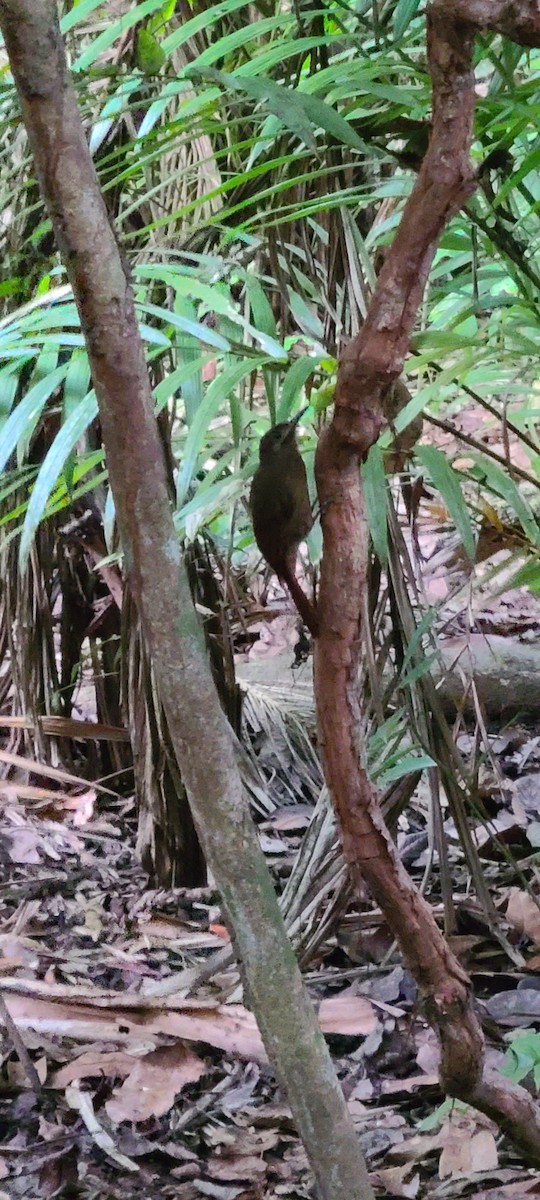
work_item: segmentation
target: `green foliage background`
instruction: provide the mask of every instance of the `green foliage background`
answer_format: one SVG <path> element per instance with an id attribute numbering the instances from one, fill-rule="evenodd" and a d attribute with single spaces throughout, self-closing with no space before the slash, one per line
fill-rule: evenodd
<path id="1" fill-rule="evenodd" d="M 302 402 L 308 376 L 324 391 L 331 382 L 339 343 L 359 329 L 375 278 L 374 264 L 392 238 L 428 136 L 430 113 L 423 7 L 418 0 L 248 4 L 241 0 L 121 3 L 81 0 L 63 9 L 62 25 L 90 147 L 115 228 L 129 261 L 158 409 L 168 413 L 176 462 L 176 515 L 179 534 L 191 539 L 200 528 L 210 528 L 217 543 L 240 551 L 251 543 L 249 525 L 239 505 L 254 467 L 256 442 L 269 420 L 283 419 Z M 488 403 L 494 425 L 509 409 L 525 455 L 518 475 L 474 445 L 458 475 L 438 450 L 421 451 L 416 465 L 438 486 L 471 554 L 477 499 L 510 510 L 534 556 L 526 581 L 536 587 L 539 388 L 537 379 L 540 120 L 539 55 L 492 36 L 476 41 L 478 105 L 473 156 L 479 167 L 494 150 L 499 168 L 484 172 L 476 197 L 448 228 L 438 249 L 406 370 L 413 398 L 404 419 L 431 412 L 450 419 L 464 402 Z M 25 566 L 39 525 L 93 487 L 106 487 L 106 471 L 95 425 L 96 407 L 77 315 L 39 195 L 8 69 L 4 64 L 0 94 L 0 171 L 3 278 L 0 287 L 0 439 L 2 552 L 16 540 L 20 568 Z M 111 499 L 104 500 L 109 536 L 113 527 Z"/>

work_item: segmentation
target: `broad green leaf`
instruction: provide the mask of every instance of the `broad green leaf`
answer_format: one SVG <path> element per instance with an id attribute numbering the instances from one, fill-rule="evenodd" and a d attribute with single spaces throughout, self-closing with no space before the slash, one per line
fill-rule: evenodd
<path id="1" fill-rule="evenodd" d="M 475 560 L 475 539 L 466 503 L 463 496 L 459 478 L 443 453 L 437 447 L 423 445 L 416 448 L 416 455 L 427 471 L 435 487 L 439 492 L 446 506 L 460 536 L 465 550 L 471 562 Z"/>
<path id="2" fill-rule="evenodd" d="M 223 372 L 209 385 L 203 402 L 196 412 L 186 439 L 182 462 L 177 481 L 177 507 L 181 508 L 184 502 L 193 477 L 199 455 L 203 447 L 204 439 L 211 421 L 232 390 L 258 365 L 263 366 L 264 359 L 251 359 L 246 362 L 237 363 Z"/>
<path id="3" fill-rule="evenodd" d="M 494 200 L 494 206 L 495 208 L 503 204 L 510 192 L 514 190 L 520 182 L 526 178 L 531 173 L 537 171 L 540 165 L 540 146 L 536 146 L 525 158 L 516 172 L 506 179 L 498 190 Z"/>
<path id="4" fill-rule="evenodd" d="M 425 635 L 429 633 L 435 623 L 437 616 L 437 612 L 435 608 L 431 608 L 426 611 L 416 626 L 411 636 L 407 646 L 401 670 L 403 673 L 407 672 L 410 666 L 420 659 L 425 660 L 426 654 L 422 643 Z"/>
<path id="5" fill-rule="evenodd" d="M 47 401 L 66 376 L 69 364 L 66 363 L 35 383 L 12 412 L 5 422 L 0 432 L 0 471 L 3 471 L 10 457 L 22 437 L 29 438 L 36 424 Z"/>
<path id="6" fill-rule="evenodd" d="M 301 295 L 296 291 L 289 287 L 288 290 L 288 297 L 292 312 L 301 329 L 310 336 L 321 342 L 324 336 L 324 328 L 322 322 L 313 306 L 309 306 Z"/>
<path id="7" fill-rule="evenodd" d="M 366 461 L 362 466 L 361 471 L 364 487 L 368 525 L 374 548 L 381 565 L 386 565 L 388 558 L 387 498 L 383 455 L 379 446 L 375 445 L 371 447 Z"/>
<path id="8" fill-rule="evenodd" d="M 165 322 L 192 335 L 196 339 L 202 343 L 220 350 L 230 350 L 230 343 L 214 330 L 196 321 L 191 320 L 169 310 L 163 309 L 155 305 L 146 303 L 137 305 L 140 310 L 146 313 L 160 317 Z M 169 339 L 164 337 L 159 331 L 151 329 L 154 340 L 158 334 L 164 340 L 164 344 L 169 345 Z M 141 326 L 148 333 L 148 326 Z"/>
<path id="9" fill-rule="evenodd" d="M 404 688 L 412 688 L 418 681 L 432 672 L 435 668 L 439 659 L 438 651 L 434 650 L 427 654 L 419 661 L 417 661 L 415 665 L 411 666 L 406 670 L 402 669 L 400 676 L 400 685 Z"/>
<path id="10" fill-rule="evenodd" d="M 394 10 L 392 21 L 393 29 L 393 33 L 396 40 L 400 40 L 403 36 L 412 20 L 416 14 L 420 5 L 420 0 L 399 0 Z"/>
<path id="11" fill-rule="evenodd" d="M 348 146 L 365 153 L 367 148 L 365 143 L 359 136 L 351 124 L 335 109 L 329 104 L 317 97 L 298 90 L 296 96 L 308 119 L 314 128 L 321 128 L 339 143 Z"/>
<path id="12" fill-rule="evenodd" d="M 203 400 L 203 382 L 201 365 L 184 375 L 181 386 L 182 396 L 184 402 L 187 425 L 191 425 L 195 413 Z M 194 363 L 201 364 L 200 346 L 200 342 L 186 333 L 182 338 L 181 343 L 178 348 L 181 361 L 186 367 Z M 192 324 L 196 324 L 196 311 L 192 302 L 177 292 L 174 298 L 174 307 L 175 313 L 190 321 Z"/>
<path id="13" fill-rule="evenodd" d="M 75 60 L 72 65 L 72 71 L 76 73 L 86 71 L 103 52 L 109 48 L 117 39 L 125 35 L 128 30 L 156 11 L 160 6 L 162 0 L 144 0 L 132 9 L 123 13 L 116 21 L 112 21 L 90 44 Z"/>
<path id="14" fill-rule="evenodd" d="M 5 420 L 11 411 L 17 392 L 19 385 L 19 363 L 10 363 L 0 370 L 0 430 Z"/>
<path id="15" fill-rule="evenodd" d="M 254 75 L 265 75 L 269 73 L 278 65 L 282 67 L 286 60 L 292 57 L 297 58 L 302 54 L 308 54 L 313 49 L 332 45 L 334 38 L 329 36 L 305 37 L 287 41 L 276 40 L 262 48 L 258 47 L 258 52 L 251 55 L 248 60 L 241 63 L 235 72 L 238 77 Z M 283 13 L 280 21 L 283 28 Z"/>
<path id="16" fill-rule="evenodd" d="M 33 487 L 23 527 L 19 551 L 19 569 L 24 572 L 36 529 L 43 518 L 47 502 L 68 457 L 76 443 L 96 416 L 98 411 L 95 393 L 91 390 L 70 414 L 55 438 L 44 459 Z"/>
<path id="17" fill-rule="evenodd" d="M 189 68 L 188 77 L 195 79 L 201 76 L 219 84 L 230 91 L 239 91 L 245 93 L 279 118 L 283 125 L 311 150 L 315 151 L 317 147 L 312 128 L 298 93 L 292 89 L 278 85 L 268 78 L 264 79 L 243 77 L 239 77 L 209 68 L 201 70 L 195 66 Z"/>
<path id="18" fill-rule="evenodd" d="M 151 277 L 160 278 L 176 291 L 178 295 L 200 299 L 210 312 L 214 312 L 227 318 L 251 336 L 270 357 L 282 360 L 287 357 L 281 344 L 267 333 L 249 322 L 235 306 L 228 295 L 221 290 L 219 286 L 211 286 L 191 276 L 175 273 L 171 270 L 149 267 L 141 268 L 141 273 Z M 230 340 L 228 335 L 225 343 L 222 335 L 208 329 L 208 333 L 214 336 L 205 338 L 207 343 L 223 350 L 231 350 Z M 141 303 L 140 307 L 146 311 L 161 315 L 166 322 L 168 310 Z M 201 324 L 200 329 L 208 328 Z"/>
<path id="19" fill-rule="evenodd" d="M 253 326 L 277 345 L 279 344 L 277 327 L 271 306 L 260 282 L 252 275 L 248 273 L 245 280 L 251 310 Z M 275 372 L 264 370 L 263 375 L 265 389 L 268 401 L 271 423 L 275 424 L 276 416 L 277 380 Z"/>
<path id="20" fill-rule="evenodd" d="M 62 16 L 60 23 L 61 30 L 64 35 L 77 25 L 98 8 L 103 5 L 103 0 L 78 0 L 78 3 L 72 5 L 70 11 Z"/>
<path id="21" fill-rule="evenodd" d="M 162 67 L 167 57 L 158 40 L 147 28 L 140 28 L 137 34 L 135 51 L 136 63 L 144 75 L 152 76 L 158 74 Z"/>
<path id="22" fill-rule="evenodd" d="M 201 528 L 210 524 L 215 518 L 221 514 L 230 512 L 234 503 L 240 499 L 245 490 L 245 484 L 238 472 L 235 475 L 215 483 L 203 490 L 202 486 L 198 488 L 196 493 L 192 500 L 187 503 L 177 515 L 175 519 L 175 525 L 180 534 L 186 533 L 191 540 Z"/>
<path id="23" fill-rule="evenodd" d="M 106 547 L 111 554 L 114 546 L 114 539 L 116 516 L 116 512 L 114 498 L 110 486 L 107 491 L 103 520 L 103 528 Z"/>
<path id="24" fill-rule="evenodd" d="M 482 458 L 477 458 L 478 465 L 488 484 L 499 496 L 505 500 L 520 522 L 527 536 L 533 545 L 540 546 L 540 525 L 528 503 L 520 491 L 516 483 L 509 474 L 492 461 Z"/>
<path id="25" fill-rule="evenodd" d="M 89 144 L 91 154 L 94 155 L 102 144 L 113 125 L 115 120 L 128 108 L 130 95 L 134 92 L 140 90 L 140 80 L 136 78 L 122 81 L 114 95 L 109 98 L 103 108 L 100 118 L 93 127 L 90 135 Z"/>
<path id="26" fill-rule="evenodd" d="M 252 313 L 253 322 L 257 329 L 277 341 L 278 333 L 273 312 L 265 292 L 258 279 L 248 273 L 245 280 Z"/>
<path id="27" fill-rule="evenodd" d="M 90 381 L 90 367 L 86 353 L 76 351 L 71 357 L 64 385 L 62 413 L 63 423 L 67 421 L 71 414 L 84 399 L 88 392 Z M 74 456 L 71 452 L 66 458 L 63 468 L 64 478 L 68 491 L 71 491 L 76 467 L 76 461 Z"/>
<path id="28" fill-rule="evenodd" d="M 160 330 L 141 321 L 139 323 L 139 331 L 141 336 L 144 341 L 151 345 L 159 346 L 166 349 L 170 348 L 171 343 L 169 338 Z"/>
<path id="29" fill-rule="evenodd" d="M 154 395 L 156 403 L 156 413 L 160 412 L 176 392 L 181 392 L 185 400 L 185 390 L 186 386 L 194 375 L 200 377 L 202 368 L 208 360 L 206 356 L 200 356 L 191 361 L 183 362 L 181 366 L 168 374 L 154 389 Z M 197 393 L 196 409 L 201 398 Z"/>
<path id="30" fill-rule="evenodd" d="M 253 53 L 250 58 L 258 58 L 256 51 L 258 43 L 276 30 L 283 32 L 294 22 L 294 17 L 281 11 L 274 16 L 243 24 L 239 29 L 212 42 L 197 58 L 197 68 L 211 67 L 216 61 L 228 59 L 233 53 L 250 42 L 254 42 Z M 261 64 L 256 74 L 262 74 L 266 68 Z"/>
<path id="31" fill-rule="evenodd" d="M 220 0 L 212 4 L 210 8 L 206 8 L 196 16 L 187 21 L 181 23 L 180 27 L 168 36 L 163 43 L 163 47 L 169 55 L 180 46 L 184 44 L 202 30 L 209 31 L 214 23 L 226 16 L 243 8 L 250 8 L 249 0 Z"/>
<path id="32" fill-rule="evenodd" d="M 540 592 L 540 560 L 535 557 L 518 570 L 511 580 L 508 582 L 508 586 L 517 587 L 528 587 L 533 593 Z"/>
<path id="33" fill-rule="evenodd" d="M 69 417 L 73 409 L 77 407 L 88 393 L 90 378 L 90 368 L 86 352 L 75 352 L 71 357 L 68 365 L 63 392 L 63 414 L 65 418 Z"/>
<path id="34" fill-rule="evenodd" d="M 307 380 L 316 369 L 318 360 L 310 355 L 305 355 L 295 360 L 285 375 L 281 386 L 280 397 L 277 413 L 277 423 L 289 420 L 297 405 L 298 399 Z"/>
<path id="35" fill-rule="evenodd" d="M 382 772 L 382 777 L 385 784 L 396 781 L 408 775 L 437 765 L 433 759 L 428 755 L 424 754 L 411 754 L 404 757 L 394 766 Z"/>

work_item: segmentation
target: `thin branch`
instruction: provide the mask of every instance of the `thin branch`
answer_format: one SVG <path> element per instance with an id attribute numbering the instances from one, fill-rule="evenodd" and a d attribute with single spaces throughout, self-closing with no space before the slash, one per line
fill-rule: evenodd
<path id="1" fill-rule="evenodd" d="M 471 387 L 455 377 L 453 381 L 456 386 L 499 421 L 505 420 L 507 430 L 513 434 L 536 455 L 540 455 L 540 444 L 533 439 L 514 422 L 499 411 L 492 403 Z M 437 375 L 442 374 L 443 370 L 436 362 L 430 361 L 428 365 Z M 528 482 L 534 482 L 536 487 L 540 486 L 538 479 L 534 479 L 526 472 L 522 472 L 522 478 Z M 426 413 L 427 419 L 431 419 Z M 463 436 L 460 432 L 459 437 Z M 491 455 L 498 458 L 499 456 Z"/>
<path id="2" fill-rule="evenodd" d="M 458 440 L 480 453 L 491 459 L 504 469 L 510 471 L 525 482 L 533 486 L 537 491 L 540 487 L 540 481 L 525 470 L 507 460 L 498 454 L 490 447 L 480 442 L 471 435 L 456 429 L 452 423 L 436 417 L 428 412 L 423 415 L 427 422 L 450 434 Z"/>

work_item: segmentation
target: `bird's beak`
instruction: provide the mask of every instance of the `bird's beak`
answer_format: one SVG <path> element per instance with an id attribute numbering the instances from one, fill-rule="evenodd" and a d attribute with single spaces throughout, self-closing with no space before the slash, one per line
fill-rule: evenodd
<path id="1" fill-rule="evenodd" d="M 307 405 L 294 416 L 289 423 L 291 426 L 295 427 L 311 406 Z"/>

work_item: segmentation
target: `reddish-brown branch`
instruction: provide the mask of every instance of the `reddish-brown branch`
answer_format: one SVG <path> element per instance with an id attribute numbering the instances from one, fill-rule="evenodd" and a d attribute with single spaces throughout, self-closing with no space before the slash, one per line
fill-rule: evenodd
<path id="1" fill-rule="evenodd" d="M 318 607 L 319 635 L 315 651 L 315 679 L 320 743 L 326 777 L 341 827 L 344 851 L 354 883 L 360 888 L 365 881 L 389 922 L 424 997 L 428 1019 L 439 1034 L 441 1045 L 441 1081 L 447 1093 L 472 1103 L 495 1119 L 534 1162 L 540 1162 L 540 1113 L 526 1090 L 485 1069 L 483 1035 L 472 1005 L 470 981 L 444 939 L 430 909 L 409 878 L 384 825 L 378 798 L 362 764 L 361 727 L 358 693 L 358 668 L 368 563 L 368 536 L 358 463 L 376 439 L 384 421 L 382 405 L 389 388 L 401 372 L 433 255 L 444 226 L 474 191 L 475 179 L 469 158 L 475 99 L 472 59 L 474 35 L 478 28 L 497 29 L 528 45 L 540 45 L 540 17 L 536 4 L 474 0 L 434 1 L 428 12 L 428 49 L 433 88 L 433 120 L 431 141 L 397 234 L 381 272 L 364 326 L 342 354 L 339 366 L 334 420 L 318 442 L 316 477 L 322 516 L 324 546 Z"/>
<path id="2" fill-rule="evenodd" d="M 449 16 L 469 22 L 478 30 L 497 32 L 504 35 L 519 44 L 537 48 L 540 44 L 540 14 L 537 0 L 450 0 L 433 0 L 432 10 L 440 13 L 442 20 L 446 22 Z"/>
<path id="3" fill-rule="evenodd" d="M 475 179 L 469 157 L 475 101 L 472 53 L 474 30 L 467 22 L 444 19 L 432 10 L 428 14 L 428 44 L 433 82 L 433 110 L 432 137 L 394 241 L 381 271 L 365 322 L 359 334 L 348 344 L 340 359 L 336 392 L 335 428 L 342 439 L 356 446 L 358 453 L 363 456 L 376 439 L 384 423 L 382 401 L 391 384 L 400 375 L 409 346 L 409 340 L 438 240 L 446 224 L 475 190 Z M 439 34 L 438 25 L 443 24 L 443 37 Z"/>

